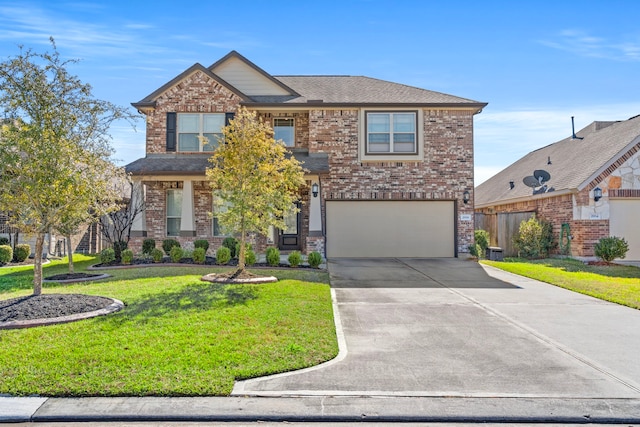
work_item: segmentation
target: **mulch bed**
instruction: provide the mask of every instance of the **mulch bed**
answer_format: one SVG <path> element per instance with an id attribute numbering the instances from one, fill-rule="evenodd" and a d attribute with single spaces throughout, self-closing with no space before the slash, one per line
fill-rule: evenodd
<path id="1" fill-rule="evenodd" d="M 45 277 L 45 280 L 54 281 L 72 280 L 85 279 L 89 280 L 98 277 L 102 277 L 102 274 L 93 274 L 81 272 L 75 273 L 66 273 L 49 276 Z"/>
<path id="2" fill-rule="evenodd" d="M 52 318 L 94 311 L 105 308 L 112 304 L 113 300 L 104 297 L 78 294 L 42 294 L 36 296 L 32 295 L 5 300 L 0 301 L 0 322 L 41 319 Z"/>
<path id="3" fill-rule="evenodd" d="M 169 257 L 164 257 L 162 261 L 158 263 L 154 263 L 153 259 L 141 258 L 137 258 L 132 261 L 131 264 L 125 264 L 114 262 L 106 264 L 101 263 L 93 265 L 93 267 L 101 268 L 102 267 L 109 267 L 131 265 L 143 265 L 176 264 Z M 218 265 L 215 257 L 206 257 L 204 264 L 196 264 L 192 258 L 182 258 L 177 264 L 184 264 L 198 266 L 200 266 L 234 267 L 238 265 L 238 259 L 232 259 L 226 264 Z M 281 263 L 276 266 L 272 266 L 265 262 L 259 262 L 246 267 L 249 268 L 257 267 L 268 268 L 292 268 L 289 264 Z M 295 268 L 314 268 L 306 264 L 302 264 Z"/>

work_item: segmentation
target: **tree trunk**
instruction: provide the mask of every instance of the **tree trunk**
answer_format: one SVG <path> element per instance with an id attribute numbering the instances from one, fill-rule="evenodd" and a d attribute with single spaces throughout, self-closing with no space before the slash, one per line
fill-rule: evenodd
<path id="1" fill-rule="evenodd" d="M 237 272 L 239 273 L 244 271 L 245 269 L 246 257 L 246 246 L 245 242 L 246 234 L 244 227 L 242 227 L 240 238 L 240 245 L 238 257 L 238 265 Z"/>
<path id="2" fill-rule="evenodd" d="M 65 235 L 68 253 L 68 265 L 69 273 L 74 273 L 73 254 L 71 238 L 71 235 L 67 235 L 66 237 Z"/>
<path id="3" fill-rule="evenodd" d="M 36 236 L 36 240 L 34 258 L 34 282 L 33 295 L 40 295 L 42 292 L 42 281 L 43 277 L 42 266 L 42 259 L 43 249 L 45 237 L 45 233 L 39 231 Z"/>

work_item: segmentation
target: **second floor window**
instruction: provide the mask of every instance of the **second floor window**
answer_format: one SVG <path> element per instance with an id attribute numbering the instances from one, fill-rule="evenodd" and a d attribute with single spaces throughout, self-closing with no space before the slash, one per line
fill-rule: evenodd
<path id="1" fill-rule="evenodd" d="M 218 144 L 218 139 L 222 137 L 222 129 L 225 125 L 225 114 L 187 113 L 180 113 L 178 116 L 178 152 L 203 152 L 214 151 Z"/>
<path id="2" fill-rule="evenodd" d="M 417 114 L 414 112 L 366 112 L 366 150 L 367 154 L 417 154 Z"/>

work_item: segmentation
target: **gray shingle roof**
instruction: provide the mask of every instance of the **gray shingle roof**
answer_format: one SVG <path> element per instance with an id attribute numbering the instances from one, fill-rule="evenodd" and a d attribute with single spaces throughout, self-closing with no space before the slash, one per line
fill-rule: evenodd
<path id="1" fill-rule="evenodd" d="M 520 159 L 478 186 L 475 190 L 475 205 L 480 207 L 493 205 L 532 195 L 532 189 L 523 184 L 523 178 L 532 175 L 534 171 L 540 169 L 548 171 L 552 177 L 546 185 L 552 187 L 557 191 L 568 190 L 572 191 L 584 188 L 597 172 L 611 164 L 632 147 L 640 142 L 640 115 L 624 121 L 616 122 L 594 122 L 576 134 L 583 139 L 567 138 L 529 153 Z M 510 190 L 509 181 L 514 181 L 515 187 Z M 553 192 L 545 194 L 552 196 Z"/>
<path id="2" fill-rule="evenodd" d="M 125 166 L 126 172 L 135 175 L 189 175 L 204 176 L 206 169 L 209 165 L 208 159 L 211 155 L 195 154 L 150 154 L 145 157 L 137 160 Z M 296 151 L 291 154 L 299 161 L 303 163 L 303 167 L 309 173 L 324 174 L 329 172 L 328 155 L 324 153 L 309 153 L 305 151 Z"/>
<path id="3" fill-rule="evenodd" d="M 279 99 L 274 98 L 270 100 L 257 97 L 252 98 L 257 102 L 308 103 L 320 102 L 331 104 L 465 104 L 482 108 L 485 104 L 476 101 L 419 88 L 363 76 L 273 76 L 278 80 L 290 87 L 300 94 L 300 97 L 283 97 Z"/>

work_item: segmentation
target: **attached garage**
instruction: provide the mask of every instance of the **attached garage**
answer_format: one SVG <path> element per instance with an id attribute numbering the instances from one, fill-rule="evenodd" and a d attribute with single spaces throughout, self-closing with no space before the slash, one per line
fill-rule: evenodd
<path id="1" fill-rule="evenodd" d="M 638 220 L 640 217 L 640 199 L 610 199 L 610 235 L 625 238 L 629 245 L 629 250 L 626 256 L 625 260 L 640 260 L 640 226 Z"/>
<path id="2" fill-rule="evenodd" d="M 326 202 L 326 249 L 328 257 L 455 257 L 455 206 L 453 201 L 378 201 L 341 200 Z"/>

